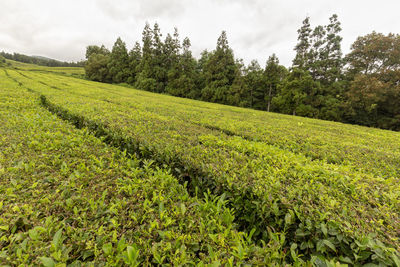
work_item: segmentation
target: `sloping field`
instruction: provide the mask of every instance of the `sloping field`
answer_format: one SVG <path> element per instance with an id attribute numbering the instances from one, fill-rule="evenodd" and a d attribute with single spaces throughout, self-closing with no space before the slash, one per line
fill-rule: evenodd
<path id="1" fill-rule="evenodd" d="M 255 245 L 247 234 L 237 231 L 232 210 L 227 207 L 225 197 L 214 197 L 206 194 L 200 198 L 191 195 L 168 170 L 153 166 L 153 162 L 128 156 L 117 149 L 108 146 L 85 130 L 79 130 L 54 115 L 39 105 L 39 97 L 6 76 L 4 71 L 0 70 L 0 223 L 0 265 L 5 266 L 34 265 L 55 266 L 81 266 L 82 262 L 89 266 L 131 266 L 160 264 L 183 265 L 225 264 L 229 266 L 242 263 L 257 265 L 279 265 L 283 263 L 282 244 L 274 240 L 262 247 Z"/>
<path id="2" fill-rule="evenodd" d="M 155 249 L 151 245 L 165 235 L 140 232 L 128 237 L 130 249 L 141 263 L 157 263 L 154 251 L 162 250 L 165 262 L 174 264 L 197 263 L 202 259 L 210 263 L 220 258 L 221 262 L 248 263 L 256 265 L 274 264 L 304 264 L 309 261 L 325 266 L 330 264 L 324 259 L 355 265 L 370 263 L 391 266 L 399 265 L 400 237 L 400 134 L 395 132 L 256 111 L 155 94 L 123 87 L 92 82 L 39 71 L 6 69 L 1 73 L 2 107 L 6 112 L 2 126 L 15 143 L 2 141 L 1 146 L 11 147 L 2 156 L 4 190 L 1 195 L 4 207 L 13 211 L 2 216 L 3 224 L 0 241 L 1 255 L 15 254 L 24 239 L 20 237 L 14 244 L 15 235 L 28 236 L 22 227 L 4 223 L 12 219 L 15 224 L 21 225 L 20 214 L 13 210 L 14 204 L 25 200 L 18 207 L 38 202 L 59 225 L 53 230 L 39 220 L 28 224 L 42 227 L 47 230 L 47 249 L 41 254 L 60 260 L 44 252 L 55 253 L 56 249 L 49 239 L 59 229 L 68 234 L 66 223 L 74 214 L 74 209 L 83 209 L 93 215 L 92 206 L 104 208 L 108 213 L 95 216 L 97 227 L 86 217 L 82 217 L 80 224 L 72 224 L 78 232 L 87 225 L 98 230 L 100 224 L 115 225 L 91 236 L 95 249 L 88 259 L 106 260 L 109 246 L 114 249 L 128 225 L 133 224 L 140 229 L 155 228 L 151 220 L 133 221 L 125 207 L 138 205 L 139 218 L 149 205 L 158 217 L 165 208 L 181 235 L 206 239 L 198 243 L 199 250 L 192 249 L 188 243 L 182 243 L 188 262 L 175 261 L 176 247 L 167 244 L 178 238 L 173 237 Z M 63 139 L 70 140 L 60 144 L 54 159 L 46 163 L 39 162 L 25 150 L 36 149 L 23 140 L 31 136 L 60 135 L 58 128 L 66 130 Z M 75 169 L 81 172 L 78 162 L 87 166 L 92 165 L 91 156 L 113 162 L 115 154 L 133 155 L 137 166 L 142 176 L 133 177 L 126 156 L 119 157 L 124 163 L 102 166 L 95 174 L 87 167 L 84 185 L 76 183 Z M 159 198 L 153 202 L 154 192 L 139 194 L 119 191 L 119 179 L 136 180 L 130 187 L 132 192 L 159 189 L 157 196 L 170 204 L 161 205 Z M 44 183 L 54 174 L 55 194 L 47 184 L 39 188 L 39 194 L 49 195 L 47 204 L 25 184 Z M 64 236 L 65 248 L 72 248 L 75 258 L 84 261 L 81 248 L 73 251 L 74 238 Z M 216 206 L 215 214 L 204 214 L 201 206 L 211 202 Z M 104 202 L 83 207 L 85 202 L 71 200 L 71 196 Z M 24 183 L 19 194 L 14 193 L 12 180 Z M 217 225 L 203 228 L 195 223 L 210 220 Z M 52 199 L 62 198 L 65 186 L 69 191 L 67 199 L 58 202 Z M 111 235 L 104 243 L 96 243 L 100 237 L 95 235 Z M 114 259 L 126 260 L 124 247 Z M 24 114 L 29 108 L 47 116 Z M 174 213 L 182 207 L 179 203 L 184 203 L 184 217 Z M 38 168 L 50 163 L 47 172 L 39 172 Z M 50 149 L 44 139 L 37 142 L 45 149 Z M 118 205 L 117 212 L 113 213 L 113 203 L 127 203 Z M 106 222 L 107 216 L 116 220 L 116 224 Z M 163 179 L 173 181 L 173 185 L 164 185 Z M 193 207 L 192 213 L 186 215 L 186 207 Z M 22 174 L 26 169 L 38 176 Z M 37 245 L 29 239 L 33 250 Z M 61 163 L 70 157 L 72 162 Z M 153 167 L 148 165 L 149 160 L 153 161 Z M 174 252 L 164 251 L 172 247 Z M 63 168 L 69 171 L 63 175 Z"/>

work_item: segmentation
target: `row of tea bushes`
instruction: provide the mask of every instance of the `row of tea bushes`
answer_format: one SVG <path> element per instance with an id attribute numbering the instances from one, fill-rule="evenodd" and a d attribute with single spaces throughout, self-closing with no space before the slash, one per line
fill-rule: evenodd
<path id="1" fill-rule="evenodd" d="M 251 235 L 238 231 L 234 221 L 234 212 L 229 208 L 224 195 L 218 197 L 210 194 L 190 196 L 187 190 L 167 169 L 158 168 L 152 160 L 141 160 L 109 146 L 89 133 L 87 129 L 77 129 L 40 106 L 38 95 L 32 93 L 33 84 L 17 82 L 10 78 L 14 72 L 0 70 L 0 266 L 138 266 L 161 265 L 166 266 L 189 265 L 205 266 L 268 265 L 285 265 L 286 254 L 291 252 L 283 250 L 283 240 L 271 232 L 271 241 L 258 247 L 251 241 Z"/>
<path id="2" fill-rule="evenodd" d="M 41 94 L 42 105 L 80 128 L 85 127 L 114 145 L 169 167 L 176 174 L 180 174 L 181 181 L 188 181 L 190 189 L 210 190 L 215 194 L 226 194 L 236 215 L 236 222 L 248 232 L 255 228 L 253 235 L 255 240 L 271 241 L 270 232 L 282 235 L 284 250 L 293 252 L 288 255 L 292 262 L 300 258 L 309 259 L 316 256 L 353 264 L 375 263 L 393 265 L 398 262 L 399 204 L 399 183 L 396 177 L 384 177 L 355 169 L 352 165 L 328 163 L 324 160 L 313 159 L 302 153 L 296 153 L 279 145 L 275 146 L 261 140 L 255 140 L 220 131 L 217 127 L 207 127 L 182 119 L 177 108 L 176 114 L 148 111 L 146 105 L 168 105 L 163 96 L 131 90 L 127 101 L 125 87 L 118 92 L 119 87 L 71 79 L 63 82 L 63 78 L 40 74 L 25 73 L 25 77 L 13 71 L 12 76 L 22 83 L 28 83 L 31 89 Z M 174 97 L 174 102 L 185 101 Z M 194 117 L 202 115 L 192 111 Z"/>

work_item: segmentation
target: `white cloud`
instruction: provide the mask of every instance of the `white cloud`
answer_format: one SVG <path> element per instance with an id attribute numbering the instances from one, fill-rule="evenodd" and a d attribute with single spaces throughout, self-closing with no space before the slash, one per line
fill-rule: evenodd
<path id="1" fill-rule="evenodd" d="M 138 0 L 134 1 L 124 0 L 57 1 L 47 0 L 0 0 L 0 50 L 30 54 L 38 54 L 64 60 L 81 60 L 84 56 L 85 47 L 90 44 L 104 44 L 110 48 L 119 35 L 131 48 L 136 40 L 141 40 L 141 33 L 146 20 L 152 25 L 156 20 L 164 33 L 173 31 L 174 26 L 178 27 L 181 37 L 187 36 L 191 39 L 194 55 L 198 56 L 203 49 L 214 50 L 218 36 L 225 29 L 228 34 L 228 39 L 237 57 L 244 58 L 245 63 L 257 58 L 262 66 L 270 54 L 276 53 L 283 64 L 289 66 L 294 55 L 293 48 L 296 43 L 297 36 L 296 32 L 305 16 L 310 16 L 313 25 L 326 24 L 330 15 L 337 12 L 342 23 L 343 49 L 347 53 L 351 43 L 359 36 L 369 33 L 373 30 L 384 33 L 400 31 L 400 21 L 397 14 L 400 9 L 400 1 L 382 1 L 378 3 L 371 0 L 338 1 L 318 0 L 230 0 L 205 0 L 201 1 L 191 0 Z"/>

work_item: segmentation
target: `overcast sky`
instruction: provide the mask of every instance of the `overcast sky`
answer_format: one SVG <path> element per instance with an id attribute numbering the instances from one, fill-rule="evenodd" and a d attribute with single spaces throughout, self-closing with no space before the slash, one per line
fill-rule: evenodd
<path id="1" fill-rule="evenodd" d="M 9 52 L 17 52 L 30 55 L 40 55 L 61 60 L 76 61 L 84 58 L 85 46 L 92 44 L 105 44 L 110 50 L 118 35 L 122 38 L 130 49 L 136 40 L 141 40 L 141 33 L 147 20 L 152 26 L 157 20 L 163 34 L 173 31 L 175 25 L 178 29 L 182 40 L 186 35 L 191 39 L 193 53 L 197 57 L 203 49 L 211 50 L 215 48 L 217 39 L 223 29 L 227 31 L 229 44 L 233 48 L 236 57 L 243 58 L 247 63 L 256 58 L 263 67 L 269 55 L 276 53 L 282 64 L 289 66 L 294 56 L 293 48 L 297 40 L 297 30 L 306 16 L 310 16 L 312 26 L 327 24 L 332 13 L 338 14 L 343 30 L 341 34 L 343 38 L 342 46 L 344 53 L 348 52 L 351 44 L 358 36 L 367 34 L 374 31 L 385 33 L 400 33 L 400 0 L 274 0 L 135 0 L 34 0 L 0 0 L 0 49 Z"/>

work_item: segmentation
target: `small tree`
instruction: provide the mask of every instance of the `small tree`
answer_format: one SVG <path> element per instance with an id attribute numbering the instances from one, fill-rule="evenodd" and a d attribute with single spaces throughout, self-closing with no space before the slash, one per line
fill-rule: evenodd
<path id="1" fill-rule="evenodd" d="M 109 82 L 111 81 L 108 69 L 108 65 L 110 61 L 110 57 L 109 55 L 99 54 L 93 53 L 95 54 L 91 54 L 85 65 L 85 72 L 87 77 L 91 80 L 102 82 Z"/>
<path id="2" fill-rule="evenodd" d="M 88 46 L 86 50 L 86 54 L 87 60 L 84 67 L 86 75 L 89 79 L 102 82 L 109 82 L 111 81 L 109 73 L 108 65 L 110 61 L 110 51 L 102 45 L 101 47 L 95 46 Z"/>

